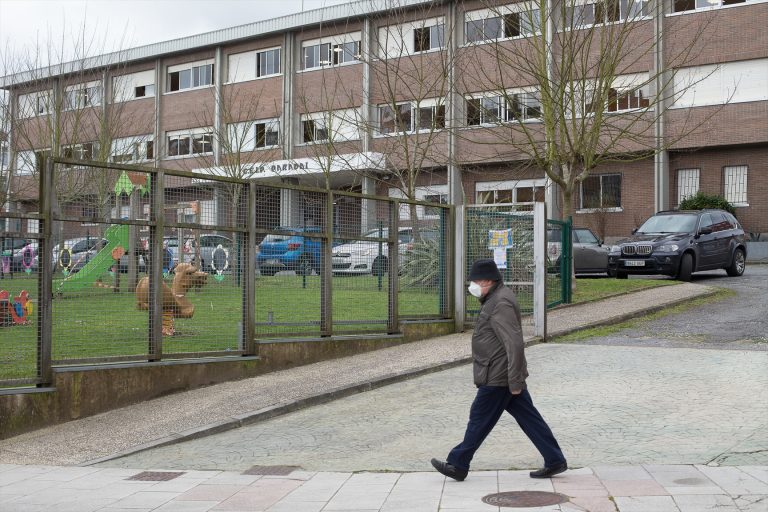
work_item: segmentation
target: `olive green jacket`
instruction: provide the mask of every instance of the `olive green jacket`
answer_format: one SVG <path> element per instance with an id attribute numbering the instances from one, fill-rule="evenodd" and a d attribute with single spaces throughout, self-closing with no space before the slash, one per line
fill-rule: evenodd
<path id="1" fill-rule="evenodd" d="M 475 327 L 472 339 L 473 373 L 475 385 L 500 386 L 508 386 L 511 392 L 526 389 L 527 364 L 524 352 L 524 343 L 521 324 L 521 314 L 514 292 L 499 282 L 481 299 L 482 306 Z"/>

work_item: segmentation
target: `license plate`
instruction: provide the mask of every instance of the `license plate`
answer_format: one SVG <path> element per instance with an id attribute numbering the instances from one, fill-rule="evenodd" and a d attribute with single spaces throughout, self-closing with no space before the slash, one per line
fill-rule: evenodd
<path id="1" fill-rule="evenodd" d="M 280 263 L 281 262 L 277 259 L 268 259 L 265 264 L 268 265 L 279 265 Z"/>
<path id="2" fill-rule="evenodd" d="M 640 267 L 645 266 L 645 261 L 641 260 L 628 260 L 630 261 L 625 261 L 624 264 L 625 266 Z"/>

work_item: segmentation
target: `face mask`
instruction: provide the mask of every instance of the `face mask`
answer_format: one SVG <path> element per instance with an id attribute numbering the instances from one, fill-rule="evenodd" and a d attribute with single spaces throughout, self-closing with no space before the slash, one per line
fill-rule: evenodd
<path id="1" fill-rule="evenodd" d="M 482 287 L 477 283 L 473 281 L 468 287 L 468 292 L 472 295 L 478 298 L 480 298 L 482 294 Z"/>

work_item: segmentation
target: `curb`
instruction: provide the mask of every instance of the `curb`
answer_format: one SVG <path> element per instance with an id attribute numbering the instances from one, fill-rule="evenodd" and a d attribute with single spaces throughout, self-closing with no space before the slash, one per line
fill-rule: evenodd
<path id="1" fill-rule="evenodd" d="M 464 358 L 387 375 L 368 381 L 349 386 L 336 388 L 303 398 L 269 406 L 261 409 L 230 417 L 216 422 L 171 434 L 110 455 L 76 464 L 81 467 L 90 466 L 124 457 L 152 449 L 196 439 L 224 432 L 270 419 L 313 406 L 319 405 L 414 378 L 468 364 L 473 360 L 470 356 Z M 611 318 L 552 333 L 549 337 L 554 338 L 590 328 L 618 323 L 649 314 L 698 298 L 712 296 L 718 292 L 717 288 L 707 287 L 708 289 L 698 294 Z M 525 342 L 526 348 L 544 343 L 540 338 L 528 338 Z"/>

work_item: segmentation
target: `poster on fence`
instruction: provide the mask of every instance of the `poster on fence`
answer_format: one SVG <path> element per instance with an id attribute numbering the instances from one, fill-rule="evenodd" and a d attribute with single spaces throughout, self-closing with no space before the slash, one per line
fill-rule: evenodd
<path id="1" fill-rule="evenodd" d="M 489 230 L 489 242 L 488 246 L 493 252 L 495 263 L 499 269 L 507 269 L 507 251 L 514 246 L 511 228 L 505 230 Z"/>

